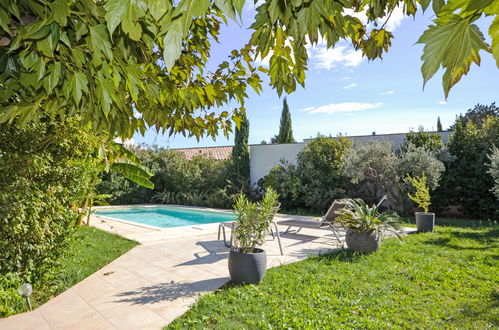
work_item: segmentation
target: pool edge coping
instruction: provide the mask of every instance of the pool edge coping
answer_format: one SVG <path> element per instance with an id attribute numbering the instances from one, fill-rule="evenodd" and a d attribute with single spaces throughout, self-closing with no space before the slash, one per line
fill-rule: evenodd
<path id="1" fill-rule="evenodd" d="M 164 232 L 168 232 L 173 229 L 180 228 L 188 228 L 199 229 L 203 230 L 210 229 L 213 225 L 218 224 L 225 221 L 219 221 L 215 222 L 196 225 L 190 225 L 171 227 L 162 227 L 121 219 L 98 214 L 92 211 L 92 216 L 106 220 L 120 222 L 125 224 L 144 228 L 152 230 Z M 224 209 L 210 208 L 194 206 L 188 206 L 173 204 L 125 204 L 121 205 L 114 205 L 98 206 L 92 207 L 93 211 L 99 210 L 112 209 L 126 208 L 135 207 L 141 208 L 164 207 L 169 207 L 183 209 L 188 209 L 200 211 L 206 211 L 222 213 L 233 214 L 233 210 Z"/>

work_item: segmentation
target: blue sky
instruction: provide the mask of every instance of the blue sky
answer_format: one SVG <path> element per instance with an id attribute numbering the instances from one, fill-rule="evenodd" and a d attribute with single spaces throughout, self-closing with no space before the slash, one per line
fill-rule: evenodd
<path id="1" fill-rule="evenodd" d="M 319 132 L 326 135 L 360 135 L 404 132 L 422 125 L 427 129 L 435 129 L 438 115 L 445 129 L 451 125 L 457 114 L 462 113 L 477 103 L 489 104 L 498 100 L 499 71 L 490 54 L 481 51 L 482 61 L 480 67 L 474 65 L 468 74 L 452 89 L 446 103 L 441 85 L 442 71 L 434 76 L 422 90 L 421 62 L 422 46 L 414 44 L 430 22 L 432 14 L 430 10 L 424 16 L 418 15 L 415 19 L 402 17 L 400 13 L 391 16 L 389 27 L 395 35 L 391 48 L 383 59 L 370 62 L 361 58 L 360 54 L 342 44 L 328 51 L 321 45 L 309 50 L 310 61 L 305 88 L 298 87 L 297 91 L 287 97 L 292 117 L 294 137 L 297 141 L 316 136 Z M 246 105 L 250 126 L 249 144 L 256 144 L 277 134 L 283 101 L 269 85 L 266 78 L 263 91 L 260 95 L 250 92 Z M 251 8 L 245 8 L 243 28 L 232 22 L 221 30 L 220 43 L 214 49 L 212 57 L 215 62 L 223 61 L 231 50 L 242 47 L 252 33 L 248 28 L 253 14 Z M 233 145 L 233 136 L 228 139 L 221 135 L 216 140 L 205 138 L 198 142 L 195 138 L 186 138 L 180 135 L 171 137 L 156 134 L 154 130 L 149 130 L 145 136 L 134 135 L 135 144 L 156 144 L 162 147 L 176 148 L 227 145 Z M 490 22 L 483 18 L 479 25 L 484 34 Z"/>

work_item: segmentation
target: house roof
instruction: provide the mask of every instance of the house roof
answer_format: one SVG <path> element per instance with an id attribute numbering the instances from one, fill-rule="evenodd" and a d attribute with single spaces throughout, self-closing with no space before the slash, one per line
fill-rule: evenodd
<path id="1" fill-rule="evenodd" d="M 187 148 L 171 149 L 177 151 L 178 151 L 183 153 L 187 159 L 191 160 L 193 157 L 203 155 L 207 157 L 219 160 L 223 160 L 228 159 L 231 157 L 233 146 L 221 146 L 217 147 L 207 147 L 191 148 Z"/>

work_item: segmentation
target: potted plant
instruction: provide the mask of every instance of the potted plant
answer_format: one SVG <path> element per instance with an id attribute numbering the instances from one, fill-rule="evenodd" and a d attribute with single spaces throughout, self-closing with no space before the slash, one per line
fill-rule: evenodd
<path id="1" fill-rule="evenodd" d="M 345 241 L 348 249 L 364 253 L 370 253 L 376 251 L 379 247 L 384 231 L 393 232 L 398 239 L 399 235 L 397 230 L 399 227 L 399 218 L 397 214 L 393 212 L 382 212 L 381 214 L 376 206 L 369 207 L 364 201 L 348 199 L 344 208 L 340 210 L 335 222 L 341 224 L 347 229 Z"/>
<path id="2" fill-rule="evenodd" d="M 242 193 L 237 200 L 234 207 L 234 211 L 237 221 L 237 226 L 233 233 L 234 237 L 234 243 L 229 254 L 228 266 L 230 275 L 233 282 L 237 284 L 258 284 L 262 280 L 267 268 L 267 256 L 265 250 L 258 247 L 263 244 L 265 235 L 268 230 L 274 216 L 278 209 L 278 194 L 270 188 L 266 192 L 262 201 L 255 203 L 248 200 Z"/>
<path id="3" fill-rule="evenodd" d="M 427 185 L 427 179 L 424 173 L 419 177 L 414 177 L 408 176 L 407 179 L 414 187 L 416 190 L 415 194 L 408 193 L 409 198 L 414 201 L 423 212 L 415 212 L 415 216 L 417 229 L 418 232 L 434 232 L 435 217 L 435 213 L 429 212 L 430 202 L 430 196 L 429 189 Z"/>

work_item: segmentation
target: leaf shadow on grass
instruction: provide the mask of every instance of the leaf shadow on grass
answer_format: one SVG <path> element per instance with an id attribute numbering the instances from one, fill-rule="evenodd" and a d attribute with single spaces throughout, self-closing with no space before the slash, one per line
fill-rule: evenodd
<path id="1" fill-rule="evenodd" d="M 461 316 L 471 319 L 478 320 L 482 320 L 483 316 L 489 314 L 489 310 L 496 310 L 499 306 L 499 292 L 495 291 L 490 294 L 490 302 L 483 302 L 480 304 L 474 304 L 466 303 L 460 306 Z M 491 328 L 499 325 L 499 320 L 495 319 L 496 320 L 491 320 L 490 327 Z"/>
<path id="2" fill-rule="evenodd" d="M 430 237 L 424 242 L 427 244 L 443 246 L 453 249 L 462 250 L 490 250 L 490 245 L 494 243 L 499 235 L 499 228 L 490 228 L 484 231 L 480 232 L 471 232 L 453 231 L 448 233 L 449 237 Z M 453 238 L 474 241 L 478 244 L 486 246 L 466 246 L 458 244 L 452 243 L 454 242 Z"/>
<path id="3" fill-rule="evenodd" d="M 171 281 L 149 286 L 141 287 L 135 290 L 122 292 L 115 295 L 121 298 L 116 302 L 131 303 L 135 305 L 140 305 L 163 302 L 166 301 L 172 301 L 183 298 L 194 297 L 200 294 L 218 289 L 222 285 L 228 281 L 228 278 L 215 278 L 211 279 L 188 283 L 183 283 Z"/>

